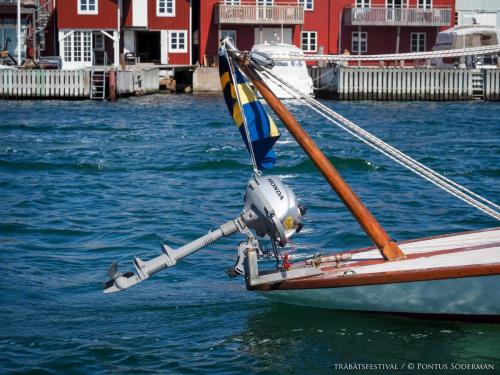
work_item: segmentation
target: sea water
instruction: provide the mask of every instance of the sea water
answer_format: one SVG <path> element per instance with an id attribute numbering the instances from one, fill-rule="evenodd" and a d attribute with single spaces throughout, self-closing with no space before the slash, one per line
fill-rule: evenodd
<path id="1" fill-rule="evenodd" d="M 243 192 L 253 169 L 239 134 L 220 96 L 156 95 L 108 103 L 89 101 L 0 101 L 0 373 L 79 373 L 267 374 L 387 373 L 448 370 L 465 374 L 474 366 L 483 366 L 482 373 L 500 372 L 500 326 L 493 324 L 427 320 L 367 313 L 339 312 L 277 304 L 246 290 L 242 278 L 228 278 L 223 271 L 234 263 L 239 236 L 224 239 L 125 292 L 108 295 L 101 293 L 109 264 L 118 260 L 121 271 L 131 271 L 133 254 L 146 260 L 161 253 L 160 243 L 176 248 L 237 216 L 242 208 Z M 333 102 L 324 103 L 414 158 L 493 201 L 500 202 L 500 107 L 499 103 Z M 297 102 L 288 102 L 291 110 L 394 239 L 400 240 L 497 226 L 497 222 L 436 188 L 349 136 Z M 370 246 L 369 240 L 282 125 L 282 135 L 275 148 L 279 158 L 274 172 L 290 185 L 308 210 L 303 231 L 294 237 L 292 260 L 316 253 Z"/>

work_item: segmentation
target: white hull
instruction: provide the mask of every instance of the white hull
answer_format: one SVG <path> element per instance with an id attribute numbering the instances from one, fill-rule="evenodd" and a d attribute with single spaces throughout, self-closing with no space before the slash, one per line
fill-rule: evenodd
<path id="1" fill-rule="evenodd" d="M 314 97 L 313 82 L 303 61 L 278 61 L 271 71 L 274 75 L 299 91 L 304 97 L 309 96 Z M 271 58 L 278 56 L 286 56 L 292 59 L 295 57 L 303 57 L 303 51 L 295 46 L 284 44 L 268 45 L 270 44 L 264 44 L 260 45 L 256 45 L 252 48 L 252 52 L 265 55 Z M 295 97 L 291 95 L 285 90 L 262 75 L 262 78 L 277 97 L 281 99 L 290 99 Z"/>
<path id="2" fill-rule="evenodd" d="M 278 75 L 279 78 L 285 81 L 299 91 L 300 91 L 303 97 L 314 97 L 314 92 L 312 89 L 312 80 L 309 81 L 305 79 L 301 80 L 296 80 L 285 77 L 282 75 Z M 261 77 L 264 81 L 279 99 L 295 99 L 295 96 L 293 96 L 283 89 L 265 77 Z"/>
<path id="3" fill-rule="evenodd" d="M 276 301 L 299 305 L 333 309 L 421 314 L 438 314 L 500 316 L 500 227 L 479 231 L 445 235 L 398 243 L 405 254 L 407 258 L 391 261 L 385 261 L 377 249 L 371 248 L 351 251 L 349 259 L 338 265 L 326 262 L 318 266 L 322 274 L 299 278 L 261 287 L 264 296 Z"/>
<path id="4" fill-rule="evenodd" d="M 387 284 L 317 289 L 285 290 L 270 291 L 261 294 L 274 301 L 313 307 L 344 310 L 408 313 L 470 315 L 500 315 L 500 275 L 488 276 Z"/>

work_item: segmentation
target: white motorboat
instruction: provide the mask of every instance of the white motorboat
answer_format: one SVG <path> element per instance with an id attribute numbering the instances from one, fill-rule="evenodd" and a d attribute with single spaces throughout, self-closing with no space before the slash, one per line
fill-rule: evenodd
<path id="1" fill-rule="evenodd" d="M 497 29 L 493 26 L 488 26 L 468 25 L 466 26 L 457 26 L 438 33 L 435 45 L 433 47 L 433 51 L 446 51 L 466 48 L 485 47 L 499 45 L 500 37 L 500 29 Z M 462 57 L 436 58 L 431 60 L 432 65 L 439 67 L 449 67 L 460 66 L 461 68 L 470 67 L 493 68 L 497 68 L 497 56 L 491 55 L 477 57 L 473 56 Z"/>
<path id="2" fill-rule="evenodd" d="M 314 96 L 313 82 L 308 73 L 307 67 L 304 61 L 293 60 L 287 61 L 275 61 L 274 65 L 271 69 L 271 72 L 298 90 L 305 96 Z M 304 55 L 302 50 L 294 45 L 284 44 L 260 44 L 252 46 L 252 53 L 262 55 L 268 58 L 272 59 L 277 56 L 294 58 L 295 56 L 301 57 Z M 263 78 L 277 97 L 281 99 L 288 99 L 293 97 L 289 93 L 274 83 Z"/>

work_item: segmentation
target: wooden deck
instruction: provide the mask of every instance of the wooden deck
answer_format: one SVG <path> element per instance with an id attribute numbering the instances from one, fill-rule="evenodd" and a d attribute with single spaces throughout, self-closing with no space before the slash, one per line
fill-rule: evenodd
<path id="1" fill-rule="evenodd" d="M 260 286 L 260 290 L 331 288 L 359 285 L 370 285 L 466 277 L 488 275 L 500 275 L 500 227 L 481 231 L 477 231 L 460 234 L 454 234 L 400 242 L 400 247 L 406 255 L 406 259 L 386 262 L 376 248 L 368 248 L 344 252 L 340 254 L 351 254 L 352 258 L 341 263 L 339 268 L 336 263 L 330 262 L 322 263 L 318 268 L 325 273 L 320 276 L 301 279 L 288 280 L 278 284 Z M 294 267 L 303 267 L 304 263 L 299 263 Z"/>

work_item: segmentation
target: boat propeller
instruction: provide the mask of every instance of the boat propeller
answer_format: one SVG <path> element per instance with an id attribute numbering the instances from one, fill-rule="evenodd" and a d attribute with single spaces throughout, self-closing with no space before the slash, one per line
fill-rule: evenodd
<path id="1" fill-rule="evenodd" d="M 161 246 L 164 253 L 148 261 L 143 261 L 135 256 L 133 262 L 136 272 L 120 273 L 116 262 L 112 263 L 108 271 L 110 279 L 104 286 L 104 292 L 109 293 L 123 290 L 144 280 L 163 269 L 175 265 L 177 261 L 213 243 L 222 237 L 228 237 L 238 232 L 246 236 L 246 241 L 239 243 L 237 261 L 230 273 L 237 275 L 245 274 L 244 263 L 248 251 L 255 249 L 258 254 L 262 255 L 259 243 L 255 238 L 254 233 L 259 237 L 266 237 L 270 238 L 274 247 L 284 247 L 291 236 L 303 228 L 302 217 L 305 213 L 305 208 L 299 205 L 294 193 L 278 176 L 253 176 L 248 183 L 244 199 L 244 207 L 240 216 L 233 220 L 226 222 L 216 229 L 175 250 L 165 245 Z"/>

